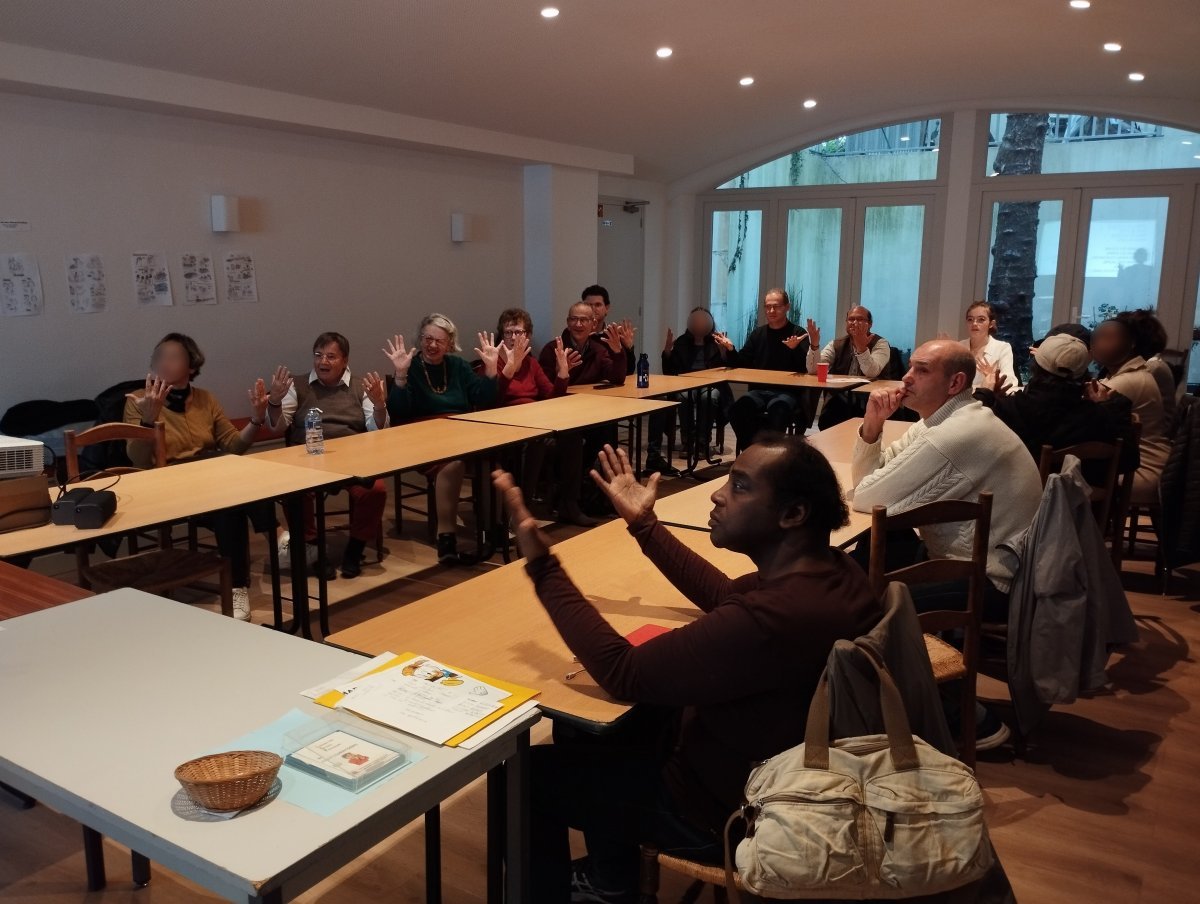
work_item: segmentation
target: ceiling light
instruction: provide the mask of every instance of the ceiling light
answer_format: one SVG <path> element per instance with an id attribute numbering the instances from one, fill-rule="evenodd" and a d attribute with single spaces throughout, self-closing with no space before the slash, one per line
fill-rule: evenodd
<path id="1" fill-rule="evenodd" d="M 740 78 L 739 83 L 742 86 L 749 86 L 754 84 L 754 78 L 749 76 Z"/>
<path id="2" fill-rule="evenodd" d="M 1103 50 L 1110 52 L 1118 52 L 1122 50 L 1122 44 L 1115 42 L 1106 42 L 1103 46 Z"/>
<path id="3" fill-rule="evenodd" d="M 1194 143 L 1190 140 L 1182 140 L 1181 143 L 1183 145 L 1191 145 Z"/>
<path id="4" fill-rule="evenodd" d="M 817 101 L 814 99 L 808 99 L 803 102 L 803 107 L 807 109 L 812 109 L 817 105 Z"/>
<path id="5" fill-rule="evenodd" d="M 541 17 L 548 19 L 552 19 L 558 16 L 560 12 L 558 8 L 554 7 L 546 7 L 541 10 Z"/>
<path id="6" fill-rule="evenodd" d="M 1128 76 L 1129 81 L 1140 82 L 1145 79 L 1145 75 L 1140 72 L 1131 72 Z"/>
<path id="7" fill-rule="evenodd" d="M 1194 155 L 1194 159 L 1196 159 L 1200 160 L 1200 155 Z"/>
<path id="8" fill-rule="evenodd" d="M 910 136 L 904 135 L 905 136 L 900 136 L 900 141 L 902 142 L 906 142 L 910 141 Z"/>
<path id="9" fill-rule="evenodd" d="M 1075 9 L 1086 9 L 1090 8 L 1091 4 L 1090 0 L 1070 0 L 1069 6 Z"/>
<path id="10" fill-rule="evenodd" d="M 669 58 L 673 52 L 672 48 L 664 46 L 657 49 L 656 52 L 656 56 L 662 59 Z"/>

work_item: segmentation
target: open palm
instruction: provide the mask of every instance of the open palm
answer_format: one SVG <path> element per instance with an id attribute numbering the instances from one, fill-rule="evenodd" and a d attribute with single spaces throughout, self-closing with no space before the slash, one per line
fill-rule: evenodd
<path id="1" fill-rule="evenodd" d="M 660 477 L 658 473 L 653 474 L 646 485 L 642 485 L 637 479 L 627 455 L 623 450 L 614 451 L 612 446 L 606 444 L 598 455 L 602 473 L 591 470 L 592 478 L 612 503 L 618 515 L 631 525 L 652 515 L 657 495 L 657 488 Z"/>

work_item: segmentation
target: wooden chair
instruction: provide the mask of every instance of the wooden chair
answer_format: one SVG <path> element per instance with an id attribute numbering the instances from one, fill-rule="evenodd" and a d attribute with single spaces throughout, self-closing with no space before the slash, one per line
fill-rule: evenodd
<path id="1" fill-rule="evenodd" d="M 992 493 L 981 493 L 978 502 L 950 500 L 930 503 L 890 517 L 885 506 L 874 506 L 872 519 L 869 578 L 873 590 L 882 597 L 888 583 L 896 580 L 909 586 L 966 579 L 968 583 L 964 610 L 942 610 L 920 613 L 919 617 L 935 678 L 940 683 L 952 680 L 960 680 L 960 759 L 973 769 L 976 760 L 975 713 L 981 627 L 992 502 Z M 975 522 L 971 560 L 931 559 L 889 572 L 885 568 L 888 531 L 962 522 Z M 961 651 L 931 635 L 945 631 L 962 631 L 964 640 Z"/>
<path id="2" fill-rule="evenodd" d="M 1107 535 L 1112 543 L 1119 547 L 1122 541 L 1121 530 L 1113 530 L 1112 515 L 1117 507 L 1119 492 L 1118 480 L 1120 458 L 1123 447 L 1123 439 L 1118 438 L 1112 443 L 1095 441 L 1080 443 L 1072 446 L 1055 449 L 1046 444 L 1042 447 L 1039 465 L 1041 482 L 1044 489 L 1049 476 L 1060 471 L 1065 457 L 1072 454 L 1082 462 L 1094 462 L 1097 468 L 1104 467 L 1104 481 L 1099 485 L 1091 484 L 1090 499 L 1095 517 L 1103 535 Z"/>
<path id="3" fill-rule="evenodd" d="M 714 904 L 728 904 L 725 870 L 722 866 L 704 864 L 661 852 L 653 846 L 643 845 L 641 849 L 641 861 L 639 883 L 641 904 L 656 904 L 661 870 L 665 869 L 695 880 L 680 899 L 680 904 L 690 904 L 698 900 L 706 887 L 711 887 Z M 744 897 L 749 897 L 740 880 L 735 874 L 736 887 Z M 761 898 L 753 897 L 756 902 Z"/>
<path id="4" fill-rule="evenodd" d="M 166 531 L 160 533 L 160 548 L 92 565 L 89 560 L 89 544 L 81 543 L 75 546 L 78 581 L 85 589 L 101 591 L 130 587 L 152 593 L 163 594 L 216 575 L 218 579 L 222 614 L 232 616 L 232 576 L 230 562 L 213 552 L 171 548 Z M 116 440 L 153 442 L 154 447 L 153 468 L 166 465 L 165 427 L 161 420 L 153 427 L 116 423 L 102 424 L 77 434 L 73 431 L 64 431 L 67 473 L 73 480 L 79 477 L 79 450 L 92 444 Z M 116 474 L 139 470 L 135 468 L 114 468 L 105 474 Z"/>

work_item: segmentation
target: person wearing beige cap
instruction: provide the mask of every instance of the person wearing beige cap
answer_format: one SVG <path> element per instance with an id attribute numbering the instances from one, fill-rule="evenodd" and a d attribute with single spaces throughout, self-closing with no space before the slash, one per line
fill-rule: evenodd
<path id="1" fill-rule="evenodd" d="M 1088 369 L 1092 359 L 1087 345 L 1073 335 L 1060 333 L 1049 336 L 1033 349 L 1029 381 L 1022 392 L 1007 393 L 1004 386 L 997 387 L 996 375 L 991 376 L 985 386 L 975 390 L 975 398 L 988 407 L 1019 437 L 1035 460 L 1040 460 L 1042 445 L 1060 448 L 1087 441 L 1112 441 L 1119 437 L 1128 437 L 1123 455 L 1124 464 L 1136 468 L 1136 449 L 1131 440 L 1131 406 L 1129 400 L 1088 379 Z"/>

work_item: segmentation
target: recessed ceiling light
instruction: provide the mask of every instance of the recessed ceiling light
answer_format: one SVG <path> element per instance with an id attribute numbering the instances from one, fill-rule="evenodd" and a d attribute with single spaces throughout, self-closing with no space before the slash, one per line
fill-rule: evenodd
<path id="1" fill-rule="evenodd" d="M 902 142 L 906 142 L 910 141 L 910 136 L 904 135 L 905 136 L 900 136 L 900 141 Z"/>
<path id="2" fill-rule="evenodd" d="M 1110 52 L 1118 52 L 1122 50 L 1122 44 L 1115 42 L 1106 42 L 1103 46 L 1103 50 Z"/>
<path id="3" fill-rule="evenodd" d="M 1190 140 L 1182 140 L 1181 143 L 1183 145 L 1191 145 L 1194 143 Z"/>
<path id="4" fill-rule="evenodd" d="M 808 99 L 803 102 L 803 107 L 807 109 L 812 109 L 817 105 L 817 101 L 814 99 Z"/>
<path id="5" fill-rule="evenodd" d="M 555 7 L 546 7 L 541 10 L 541 16 L 544 18 L 551 19 L 557 17 L 561 11 Z"/>
<path id="6" fill-rule="evenodd" d="M 1140 82 L 1145 79 L 1145 75 L 1140 72 L 1131 72 L 1128 76 L 1129 81 Z"/>
<path id="7" fill-rule="evenodd" d="M 1069 6 L 1075 9 L 1086 9 L 1090 8 L 1091 4 L 1090 0 L 1070 0 Z"/>
<path id="8" fill-rule="evenodd" d="M 1200 154 L 1196 155 L 1194 155 L 1194 159 L 1196 159 L 1200 160 Z"/>
<path id="9" fill-rule="evenodd" d="M 742 86 L 749 86 L 754 84 L 754 78 L 749 76 L 740 78 L 739 83 Z"/>
<path id="10" fill-rule="evenodd" d="M 657 49 L 656 52 L 656 56 L 662 59 L 669 58 L 673 52 L 672 48 L 664 46 Z"/>

